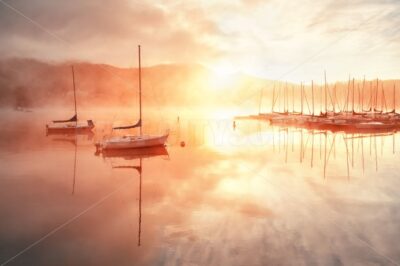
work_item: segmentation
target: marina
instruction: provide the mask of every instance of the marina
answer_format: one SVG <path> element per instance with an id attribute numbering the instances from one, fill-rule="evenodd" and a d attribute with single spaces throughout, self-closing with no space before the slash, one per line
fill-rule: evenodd
<path id="1" fill-rule="evenodd" d="M 333 132 L 341 131 L 350 132 L 370 132 L 393 131 L 400 129 L 400 114 L 396 112 L 396 88 L 394 83 L 392 93 L 392 109 L 388 110 L 383 84 L 377 78 L 375 87 L 372 86 L 372 80 L 370 83 L 368 100 L 368 104 L 364 104 L 365 97 L 365 80 L 361 82 L 362 88 L 358 82 L 357 87 L 358 96 L 356 93 L 355 80 L 349 81 L 345 94 L 346 97 L 342 106 L 340 104 L 340 99 L 337 98 L 336 86 L 335 84 L 331 90 L 326 82 L 326 73 L 325 76 L 325 83 L 320 94 L 320 106 L 319 113 L 315 113 L 315 106 L 314 83 L 311 81 L 311 107 L 307 98 L 306 91 L 302 83 L 300 86 L 300 111 L 295 110 L 294 84 L 292 87 L 292 100 L 289 99 L 288 86 L 287 83 L 282 87 L 283 93 L 275 93 L 275 87 L 274 85 L 271 107 L 271 112 L 247 116 L 237 116 L 236 119 L 254 119 L 267 121 L 274 125 L 291 126 L 319 130 L 329 130 Z M 283 106 L 276 106 L 279 100 L 283 101 Z M 289 111 L 289 100 L 292 102 L 292 110 Z M 305 104 L 309 110 L 305 110 Z M 260 109 L 261 107 L 261 98 L 260 100 Z M 323 102 L 322 97 L 326 100 Z M 279 109 L 282 111 L 275 111 Z"/>

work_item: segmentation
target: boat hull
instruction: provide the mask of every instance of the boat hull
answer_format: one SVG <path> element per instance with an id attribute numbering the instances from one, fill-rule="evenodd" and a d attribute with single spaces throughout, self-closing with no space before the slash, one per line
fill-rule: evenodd
<path id="1" fill-rule="evenodd" d="M 133 149 L 146 148 L 151 147 L 164 146 L 168 138 L 168 134 L 157 136 L 127 136 L 117 137 L 111 138 L 100 143 L 97 143 L 96 146 L 99 149 L 106 150 L 129 149 Z"/>
<path id="2" fill-rule="evenodd" d="M 46 133 L 49 134 L 57 134 L 57 133 L 61 134 L 68 133 L 68 134 L 75 133 L 84 133 L 91 132 L 94 127 L 93 121 L 89 120 L 84 123 L 77 123 L 73 122 L 67 123 L 57 123 L 47 124 L 46 127 Z"/>

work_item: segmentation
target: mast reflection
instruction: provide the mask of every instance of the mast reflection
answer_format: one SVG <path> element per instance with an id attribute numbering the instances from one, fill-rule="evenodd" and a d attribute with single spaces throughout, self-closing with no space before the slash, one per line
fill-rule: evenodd
<path id="1" fill-rule="evenodd" d="M 77 157 L 78 139 L 83 142 L 92 141 L 94 136 L 94 132 L 81 132 L 77 133 L 67 132 L 60 132 L 54 131 L 56 132 L 47 132 L 46 136 L 50 138 L 52 142 L 64 143 L 68 143 L 73 145 L 74 147 L 74 154 L 73 173 L 72 190 L 71 194 L 74 195 L 75 191 L 76 178 L 77 162 Z"/>
<path id="2" fill-rule="evenodd" d="M 170 158 L 168 152 L 164 145 L 159 147 L 153 147 L 137 149 L 113 150 L 106 150 L 99 153 L 96 152 L 95 155 L 98 156 L 101 154 L 104 159 L 110 158 L 117 158 L 125 160 L 139 160 L 139 165 L 129 165 L 125 164 L 115 165 L 112 166 L 113 169 L 126 169 L 135 170 L 139 175 L 139 201 L 138 236 L 138 241 L 137 245 L 141 247 L 141 236 L 142 214 L 142 187 L 143 165 L 143 160 L 152 158 L 160 156 L 164 156 Z"/>
<path id="3" fill-rule="evenodd" d="M 301 129 L 293 127 L 283 127 L 279 126 L 277 131 L 273 125 L 272 130 L 272 143 L 274 152 L 277 150 L 279 154 L 284 148 L 284 162 L 288 163 L 288 155 L 290 145 L 293 153 L 293 146 L 297 140 L 299 148 L 299 162 L 303 163 L 307 153 L 309 151 L 310 163 L 310 168 L 314 168 L 318 160 L 314 153 L 319 150 L 319 160 L 323 162 L 323 174 L 324 180 L 327 176 L 329 163 L 332 159 L 332 157 L 336 158 L 337 146 L 344 148 L 345 154 L 342 158 L 345 162 L 347 174 L 346 175 L 349 180 L 352 169 L 356 168 L 356 161 L 360 160 L 363 175 L 364 174 L 366 164 L 364 144 L 369 142 L 370 152 L 370 157 L 374 159 L 375 172 L 378 171 L 378 146 L 381 150 L 380 157 L 384 156 L 384 145 L 385 141 L 391 140 L 392 144 L 392 153 L 395 154 L 396 136 L 397 131 L 377 130 L 346 131 L 314 130 Z M 278 149 L 275 148 L 276 143 L 275 138 L 278 138 Z M 284 142 L 281 148 L 281 138 Z"/>

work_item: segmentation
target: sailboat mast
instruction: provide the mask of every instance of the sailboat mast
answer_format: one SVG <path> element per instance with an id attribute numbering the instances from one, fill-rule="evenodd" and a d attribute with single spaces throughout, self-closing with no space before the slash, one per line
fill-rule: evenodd
<path id="1" fill-rule="evenodd" d="M 378 96 L 379 84 L 378 79 L 377 77 L 376 83 L 377 85 L 376 86 L 376 90 L 375 105 L 375 109 L 377 109 L 378 100 Z"/>
<path id="2" fill-rule="evenodd" d="M 301 113 L 303 116 L 303 83 L 301 83 Z"/>
<path id="3" fill-rule="evenodd" d="M 364 106 L 363 108 L 364 104 L 364 97 L 365 81 L 365 77 L 364 75 L 362 90 L 361 95 L 362 93 L 361 100 L 361 112 L 364 112 Z"/>
<path id="4" fill-rule="evenodd" d="M 272 103 L 271 107 L 272 105 L 271 109 L 272 114 L 274 112 L 275 98 L 275 82 L 273 86 L 273 92 Z"/>
<path id="5" fill-rule="evenodd" d="M 396 113 L 396 89 L 395 82 L 394 80 L 393 95 L 393 112 Z"/>
<path id="6" fill-rule="evenodd" d="M 337 97 L 336 92 L 336 82 L 333 88 L 334 94 L 333 99 L 334 97 L 333 102 L 333 115 L 335 115 L 335 109 Z M 339 108 L 340 110 L 340 107 Z"/>
<path id="7" fill-rule="evenodd" d="M 78 119 L 77 118 L 77 111 L 76 96 L 75 80 L 74 73 L 74 68 L 75 67 L 71 66 L 72 72 L 73 83 L 74 97 L 74 109 L 75 107 L 74 111 L 75 109 L 76 123 Z"/>
<path id="8" fill-rule="evenodd" d="M 314 116 L 314 91 L 313 80 L 311 84 L 312 94 L 312 116 Z"/>
<path id="9" fill-rule="evenodd" d="M 353 86 L 352 97 L 352 113 L 353 113 L 355 112 L 354 107 L 355 93 L 355 80 L 353 77 L 352 88 Z"/>
<path id="10" fill-rule="evenodd" d="M 373 92 L 372 79 L 370 82 L 370 110 L 373 110 L 372 105 L 373 107 Z"/>
<path id="11" fill-rule="evenodd" d="M 325 89 L 324 87 L 325 102 L 325 114 L 327 114 L 327 82 L 326 75 L 326 71 L 324 71 L 324 75 L 325 87 L 324 85 Z"/>
<path id="12" fill-rule="evenodd" d="M 294 113 L 294 85 L 292 85 L 292 113 Z"/>
<path id="13" fill-rule="evenodd" d="M 140 136 L 142 136 L 142 100 L 141 83 L 141 47 L 142 46 L 138 45 L 138 55 L 139 73 L 139 112 L 140 130 Z"/>
<path id="14" fill-rule="evenodd" d="M 321 87 L 320 85 L 320 100 L 319 98 L 320 102 L 320 115 L 324 114 L 323 113 L 323 105 L 322 107 L 323 103 L 323 99 L 322 101 L 323 95 L 322 85 Z"/>
<path id="15" fill-rule="evenodd" d="M 287 113 L 288 111 L 288 102 L 287 98 L 288 98 L 287 81 L 285 84 L 284 93 L 284 112 Z"/>
<path id="16" fill-rule="evenodd" d="M 345 112 L 348 112 L 348 105 L 349 99 L 350 95 L 349 97 L 350 89 L 350 76 L 349 74 L 349 78 L 347 86 L 347 95 L 345 104 L 344 109 Z"/>

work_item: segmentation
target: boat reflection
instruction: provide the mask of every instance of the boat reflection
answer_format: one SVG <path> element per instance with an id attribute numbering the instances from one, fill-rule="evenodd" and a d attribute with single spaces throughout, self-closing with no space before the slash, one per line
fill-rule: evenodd
<path id="1" fill-rule="evenodd" d="M 113 166 L 114 169 L 131 169 L 136 170 L 139 174 L 139 204 L 138 227 L 138 241 L 137 245 L 140 246 L 141 244 L 141 229 L 142 213 L 141 209 L 142 205 L 142 172 L 143 174 L 142 167 L 142 158 L 139 158 L 139 165 L 133 166 L 124 165 L 120 166 Z"/>
<path id="2" fill-rule="evenodd" d="M 51 131 L 47 131 L 46 134 L 47 137 L 51 137 L 53 140 L 58 141 L 62 141 L 68 139 L 75 139 L 77 135 L 78 136 L 84 138 L 89 141 L 92 140 L 93 140 L 95 134 L 91 131 L 85 131 L 69 132 Z"/>
<path id="3" fill-rule="evenodd" d="M 129 169 L 137 171 L 139 174 L 139 204 L 138 209 L 139 207 L 138 226 L 138 241 L 137 245 L 140 246 L 141 244 L 141 234 L 142 212 L 142 186 L 143 164 L 143 160 L 148 159 L 153 157 L 164 156 L 169 156 L 167 149 L 164 146 L 152 147 L 137 149 L 112 150 L 104 150 L 100 153 L 101 152 L 96 152 L 97 157 L 101 154 L 105 158 L 120 158 L 126 160 L 139 160 L 139 165 L 116 165 L 112 164 L 112 169 Z"/>
<path id="4" fill-rule="evenodd" d="M 309 158 L 310 168 L 316 167 L 317 157 L 319 157 L 319 162 L 322 161 L 323 177 L 327 179 L 327 171 L 331 161 L 337 158 L 342 161 L 342 164 L 346 165 L 346 175 L 349 179 L 351 175 L 351 170 L 356 168 L 356 166 L 361 166 L 362 174 L 366 171 L 366 166 L 374 165 L 375 171 L 378 171 L 378 147 L 381 148 L 380 158 L 391 151 L 383 147 L 385 142 L 392 143 L 391 152 L 394 154 L 396 149 L 396 131 L 361 131 L 345 132 L 341 131 L 337 132 L 333 132 L 329 130 L 307 130 L 303 128 L 283 127 L 272 127 L 273 151 L 280 153 L 284 151 L 285 163 L 288 163 L 289 153 L 298 153 L 297 158 L 302 165 L 307 157 Z M 335 176 L 340 176 L 338 167 L 331 167 L 335 172 Z M 364 155 L 367 151 L 369 145 L 369 158 Z M 366 163 L 367 159 L 372 159 L 375 162 Z"/>
<path id="5" fill-rule="evenodd" d="M 94 134 L 93 132 L 89 132 L 83 133 L 83 132 L 79 134 L 71 133 L 56 133 L 48 134 L 47 137 L 50 137 L 51 141 L 57 142 L 60 143 L 66 143 L 70 144 L 74 146 L 74 154 L 73 173 L 72 190 L 71 195 L 75 194 L 76 173 L 77 169 L 77 158 L 78 146 L 78 142 L 82 141 L 83 143 L 90 142 L 93 140 Z"/>
<path id="6" fill-rule="evenodd" d="M 169 156 L 168 152 L 165 146 L 157 146 L 153 147 L 144 148 L 136 149 L 113 149 L 98 151 L 97 149 L 95 153 L 96 156 L 100 156 L 100 155 L 104 158 L 122 158 L 126 160 L 130 160 L 147 158 L 151 157 L 160 156 Z"/>
<path id="7" fill-rule="evenodd" d="M 76 135 L 72 135 L 68 136 L 61 137 L 55 138 L 53 138 L 52 141 L 67 143 L 72 144 L 74 147 L 74 154 L 73 171 L 72 186 L 72 190 L 71 194 L 73 195 L 75 192 L 76 175 L 77 165 L 77 154 L 78 140 Z"/>

